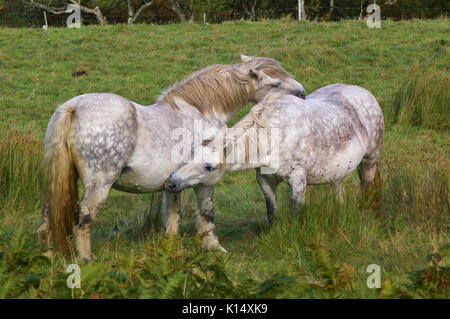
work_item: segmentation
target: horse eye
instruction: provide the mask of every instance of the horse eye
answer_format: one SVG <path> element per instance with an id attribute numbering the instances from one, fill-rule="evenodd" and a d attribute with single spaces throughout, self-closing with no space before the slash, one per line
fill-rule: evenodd
<path id="1" fill-rule="evenodd" d="M 278 83 L 273 84 L 273 87 L 278 88 L 282 87 L 281 86 L 281 82 L 276 82 Z"/>
<path id="2" fill-rule="evenodd" d="M 214 170 L 215 168 L 210 164 L 206 164 L 205 167 L 206 170 L 210 172 Z"/>

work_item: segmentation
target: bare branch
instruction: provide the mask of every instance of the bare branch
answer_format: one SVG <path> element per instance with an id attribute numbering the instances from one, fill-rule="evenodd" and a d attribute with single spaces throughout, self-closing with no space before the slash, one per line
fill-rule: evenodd
<path id="1" fill-rule="evenodd" d="M 47 6 L 36 2 L 32 0 L 30 0 L 29 5 L 30 5 L 36 8 L 44 10 L 53 14 L 59 15 L 62 14 L 66 14 L 66 7 L 59 8 Z"/>
<path id="2" fill-rule="evenodd" d="M 134 23 L 138 18 L 142 12 L 153 4 L 153 0 L 152 1 L 144 3 L 138 10 L 134 17 L 133 22 Z"/>
<path id="3" fill-rule="evenodd" d="M 73 4 L 74 4 L 78 5 L 83 12 L 95 15 L 97 19 L 101 25 L 105 25 L 107 24 L 107 20 L 103 15 L 99 7 L 97 5 L 94 9 L 88 8 L 86 7 L 81 5 L 79 0 L 68 0 Z"/>
<path id="4" fill-rule="evenodd" d="M 387 6 L 391 6 L 394 5 L 399 1 L 397 0 L 389 0 L 383 5 Z"/>
<path id="5" fill-rule="evenodd" d="M 80 6 L 80 10 L 86 13 L 95 15 L 97 19 L 101 25 L 105 25 L 107 24 L 107 20 L 103 15 L 101 11 L 97 5 L 94 9 L 93 9 L 80 5 L 80 1 L 74 0 L 69 0 L 70 3 Z M 24 1 L 24 3 L 36 8 L 44 10 L 53 14 L 59 15 L 62 14 L 67 14 L 67 6 L 61 8 L 57 8 L 45 5 L 41 3 L 35 2 L 34 0 L 30 0 L 27 2 Z"/>
<path id="6" fill-rule="evenodd" d="M 129 15 L 128 20 L 128 24 L 134 24 L 137 20 L 143 11 L 149 7 L 153 4 L 153 0 L 149 1 L 145 1 L 139 8 L 136 13 L 135 13 L 131 3 L 131 0 L 128 0 L 128 11 Z"/>

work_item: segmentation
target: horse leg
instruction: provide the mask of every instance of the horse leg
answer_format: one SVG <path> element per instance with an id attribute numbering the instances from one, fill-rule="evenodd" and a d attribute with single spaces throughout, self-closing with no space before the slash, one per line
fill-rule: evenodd
<path id="1" fill-rule="evenodd" d="M 197 215 L 197 228 L 198 232 L 202 239 L 202 246 L 207 249 L 218 249 L 227 252 L 220 244 L 217 236 L 215 227 L 214 222 L 214 202 L 213 198 L 214 194 L 214 189 L 215 185 L 211 186 L 204 185 L 198 184 L 200 185 L 195 186 L 194 189 L 196 196 L 197 203 L 198 209 L 196 213 Z"/>
<path id="2" fill-rule="evenodd" d="M 370 199 L 374 199 L 374 206 L 377 218 L 381 218 L 382 214 L 382 196 L 381 187 L 382 189 L 381 180 L 381 176 L 377 162 L 369 164 L 363 160 L 358 167 L 358 174 L 360 179 L 361 185 L 361 190 L 366 196 L 368 195 Z"/>
<path id="3" fill-rule="evenodd" d="M 335 199 L 340 203 L 338 204 L 343 204 L 344 201 L 343 192 L 342 180 L 341 179 L 339 180 L 334 181 L 333 186 L 333 190 Z"/>
<path id="4" fill-rule="evenodd" d="M 180 220 L 181 216 L 181 192 L 177 193 L 172 193 L 165 190 L 163 194 L 164 200 L 167 206 L 164 210 L 165 216 L 165 234 L 168 235 L 177 234 Z"/>
<path id="5" fill-rule="evenodd" d="M 265 199 L 269 224 L 272 225 L 274 217 L 274 214 L 277 208 L 277 202 L 276 193 L 279 182 L 278 176 L 273 175 L 261 174 L 259 167 L 256 170 L 256 177 L 259 185 L 263 193 Z"/>
<path id="6" fill-rule="evenodd" d="M 305 197 L 307 182 L 306 175 L 303 169 L 299 168 L 293 170 L 288 177 L 288 182 L 292 189 L 293 203 L 293 208 L 295 213 L 301 207 L 305 204 Z"/>
<path id="7" fill-rule="evenodd" d="M 92 258 L 91 242 L 91 234 L 92 224 L 98 212 L 106 200 L 108 194 L 112 183 L 104 185 L 92 183 L 93 186 L 87 187 L 86 188 L 83 198 L 79 205 L 78 224 L 74 226 L 73 231 L 76 251 L 79 256 L 84 259 L 89 260 Z"/>
<path id="8" fill-rule="evenodd" d="M 374 181 L 377 171 L 377 163 L 368 163 L 363 160 L 359 165 L 358 168 L 358 173 L 360 180 L 361 190 L 363 193 L 367 191 L 370 185 L 372 185 Z"/>
<path id="9" fill-rule="evenodd" d="M 42 213 L 42 219 L 43 223 L 42 224 L 38 229 L 37 231 L 39 240 L 40 241 L 44 243 L 46 248 L 51 250 L 52 246 L 52 239 L 50 230 L 49 217 L 49 205 L 48 203 L 44 205 Z"/>

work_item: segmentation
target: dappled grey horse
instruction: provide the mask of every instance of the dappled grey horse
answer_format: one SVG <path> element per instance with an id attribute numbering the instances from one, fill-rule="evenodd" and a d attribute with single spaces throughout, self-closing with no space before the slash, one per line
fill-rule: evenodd
<path id="1" fill-rule="evenodd" d="M 278 183 L 282 180 L 291 185 L 294 204 L 298 207 L 304 203 L 306 184 L 334 183 L 337 194 L 341 198 L 341 180 L 358 168 L 362 191 L 380 177 L 377 163 L 382 150 L 384 129 L 383 115 L 380 107 L 373 95 L 362 87 L 340 84 L 333 84 L 315 91 L 304 100 L 291 95 L 270 92 L 263 100 L 253 107 L 249 113 L 231 129 L 219 134 L 212 141 L 205 141 L 197 152 L 202 158 L 181 167 L 169 176 L 168 187 L 173 191 L 180 191 L 187 187 L 199 184 L 208 185 L 216 184 L 225 172 L 253 168 L 265 169 L 271 174 L 258 174 L 258 180 L 262 187 L 266 199 L 268 219 L 271 223 L 276 206 L 276 191 Z M 241 162 L 229 154 L 243 154 Z M 271 139 L 272 134 L 278 138 Z"/>
<path id="2" fill-rule="evenodd" d="M 173 133 L 181 127 L 191 131 L 195 122 L 200 122 L 204 129 L 223 127 L 236 112 L 250 101 L 259 102 L 270 90 L 275 89 L 304 97 L 304 88 L 273 59 L 241 56 L 242 63 L 234 65 L 214 65 L 196 72 L 183 81 L 168 89 L 154 105 L 145 107 L 114 94 L 87 94 L 76 97 L 58 107 L 48 125 L 45 138 L 44 172 L 45 176 L 43 222 L 38 231 L 40 239 L 57 251 L 73 252 L 72 237 L 79 257 L 91 259 L 91 233 L 92 223 L 102 205 L 105 201 L 111 188 L 133 193 L 148 193 L 162 191 L 168 176 L 181 165 L 173 159 L 173 148 L 178 142 Z M 202 243 L 207 248 L 221 248 L 215 230 L 213 197 L 214 185 L 199 185 L 195 188 L 198 210 L 198 230 L 202 237 Z M 180 194 L 166 193 L 167 210 L 166 219 L 166 234 L 177 233 L 180 216 Z M 78 205 L 77 181 L 79 177 L 84 187 L 84 197 Z"/>

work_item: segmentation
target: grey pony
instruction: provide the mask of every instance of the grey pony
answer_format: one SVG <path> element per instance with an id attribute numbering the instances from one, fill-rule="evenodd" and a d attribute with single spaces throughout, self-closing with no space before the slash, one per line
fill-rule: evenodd
<path id="1" fill-rule="evenodd" d="M 378 163 L 383 144 L 384 124 L 382 110 L 373 95 L 368 91 L 358 86 L 339 84 L 333 84 L 319 89 L 307 96 L 305 100 L 291 95 L 269 92 L 263 100 L 252 108 L 249 114 L 236 124 L 230 133 L 217 135 L 212 141 L 205 143 L 197 153 L 201 154 L 202 161 L 187 163 L 174 172 L 168 182 L 174 192 L 199 184 L 216 184 L 225 172 L 254 168 L 271 170 L 271 174 L 257 174 L 266 200 L 268 218 L 271 223 L 277 206 L 276 192 L 279 182 L 283 181 L 291 185 L 295 209 L 305 203 L 305 192 L 307 184 L 334 183 L 337 196 L 342 199 L 341 180 L 357 169 L 363 191 L 376 180 L 379 186 L 380 178 Z M 258 129 L 269 129 L 269 135 L 278 130 L 279 142 L 268 147 L 261 143 L 268 139 L 262 139 Z M 225 155 L 233 153 L 233 149 L 241 149 L 240 153 L 245 154 L 244 161 L 232 161 Z M 236 128 L 241 130 L 239 134 L 235 134 Z M 278 157 L 273 160 L 274 153 Z"/>

